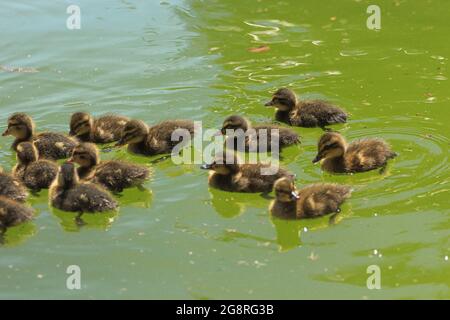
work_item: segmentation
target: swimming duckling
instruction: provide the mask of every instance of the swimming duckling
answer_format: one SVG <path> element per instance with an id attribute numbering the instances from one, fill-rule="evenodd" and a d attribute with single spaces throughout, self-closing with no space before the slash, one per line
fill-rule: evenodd
<path id="1" fill-rule="evenodd" d="M 13 176 L 19 179 L 30 189 L 37 192 L 43 189 L 48 189 L 56 177 L 58 172 L 58 166 L 55 162 L 48 160 L 38 160 L 38 150 L 32 142 L 21 142 L 17 147 L 17 156 L 18 164 L 12 169 Z"/>
<path id="2" fill-rule="evenodd" d="M 3 196 L 0 196 L 0 232 L 5 230 L 7 228 L 12 227 L 33 219 L 34 213 L 33 209 L 22 204 L 18 202 Z"/>
<path id="3" fill-rule="evenodd" d="M 114 192 L 122 192 L 124 188 L 129 188 L 142 185 L 143 182 L 149 178 L 149 170 L 145 167 L 121 161 L 100 161 L 98 149 L 95 144 L 89 143 L 82 143 L 73 150 L 72 158 L 68 161 L 77 163 L 80 167 L 78 169 L 78 174 L 81 179 L 88 180 L 92 182 L 101 184 L 108 189 Z"/>
<path id="4" fill-rule="evenodd" d="M 121 137 L 121 133 L 126 124 L 130 120 L 126 117 L 110 114 L 95 118 L 89 114 L 84 112 L 77 112 L 72 115 L 70 123 L 70 135 L 75 136 L 81 141 L 86 142 L 103 143 L 107 143 L 119 141 Z"/>
<path id="5" fill-rule="evenodd" d="M 332 213 L 340 213 L 340 206 L 345 200 L 351 196 L 351 188 L 347 186 L 335 184 L 327 183 L 312 184 L 297 191 L 292 180 L 288 178 L 281 178 L 275 182 L 274 189 L 276 199 L 270 204 L 270 211 L 273 216 L 282 219 L 300 219 L 320 217 Z"/>
<path id="6" fill-rule="evenodd" d="M 20 180 L 6 173 L 5 174 L 0 166 L 0 196 L 3 196 L 19 202 L 25 202 L 28 196 L 28 192 L 26 188 L 20 181 Z"/>
<path id="7" fill-rule="evenodd" d="M 181 142 L 177 141 L 172 141 L 172 135 L 177 129 L 181 133 L 189 134 L 192 139 L 194 132 L 194 123 L 190 120 L 172 120 L 164 121 L 156 125 L 149 128 L 143 121 L 137 120 L 131 120 L 126 125 L 122 132 L 121 139 L 115 146 L 119 146 L 128 145 L 128 150 L 133 153 L 149 156 L 159 154 L 170 153 L 175 146 Z"/>
<path id="8" fill-rule="evenodd" d="M 88 182 L 80 182 L 74 164 L 70 163 L 65 163 L 60 168 L 57 178 L 52 185 L 49 192 L 49 198 L 52 206 L 64 211 L 77 212 L 82 213 L 87 212 L 89 213 L 111 211 L 117 209 L 117 203 L 108 192 L 99 186 Z"/>
<path id="9" fill-rule="evenodd" d="M 338 133 L 325 133 L 320 139 L 318 145 L 318 153 L 313 162 L 313 164 L 322 160 L 322 168 L 328 172 L 341 173 L 347 173 L 362 172 L 385 167 L 388 160 L 396 157 L 397 155 L 384 140 L 376 138 L 357 140 L 348 145 L 344 138 Z"/>
<path id="10" fill-rule="evenodd" d="M 14 113 L 8 120 L 8 127 L 2 136 L 12 135 L 16 138 L 11 147 L 16 151 L 19 143 L 26 141 L 34 142 L 39 152 L 39 157 L 45 159 L 55 160 L 67 158 L 69 157 L 73 149 L 78 144 L 75 139 L 68 137 L 63 134 L 51 132 L 35 133 L 35 126 L 31 117 L 24 113 Z"/>
<path id="11" fill-rule="evenodd" d="M 282 168 L 260 163 L 254 164 L 242 164 L 236 153 L 226 152 L 223 154 L 216 156 L 212 163 L 201 166 L 201 169 L 210 170 L 209 180 L 209 185 L 214 188 L 221 189 L 226 191 L 254 193 L 259 192 L 266 193 L 271 192 L 274 182 L 281 177 L 289 177 L 294 180 L 295 175 Z"/>
<path id="12" fill-rule="evenodd" d="M 325 126 L 338 123 L 345 123 L 347 120 L 347 114 L 342 109 L 327 102 L 319 100 L 302 101 L 298 101 L 296 94 L 291 90 L 286 88 L 282 88 L 276 91 L 271 101 L 267 102 L 264 106 L 271 106 L 277 108 L 275 119 L 293 126 L 308 127 L 320 127 L 324 129 Z"/>
<path id="13" fill-rule="evenodd" d="M 274 125 L 263 125 L 251 126 L 250 122 L 243 117 L 236 115 L 232 115 L 224 120 L 221 132 L 224 136 L 228 133 L 234 134 L 227 138 L 227 144 L 233 145 L 235 150 L 244 151 L 251 151 L 256 152 L 263 148 L 264 151 L 271 151 L 272 145 L 272 138 L 277 140 L 273 143 L 278 143 L 279 149 L 291 145 L 299 143 L 300 141 L 298 134 L 290 129 Z M 241 148 L 238 143 L 240 136 L 245 136 L 245 150 L 240 150 Z M 277 133 L 271 131 L 273 130 L 278 130 Z M 260 144 L 265 143 L 267 147 Z M 267 137 L 262 138 L 262 134 Z"/>

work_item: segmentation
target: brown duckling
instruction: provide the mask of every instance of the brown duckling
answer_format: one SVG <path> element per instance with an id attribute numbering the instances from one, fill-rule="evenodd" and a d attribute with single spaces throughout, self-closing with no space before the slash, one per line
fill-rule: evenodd
<path id="1" fill-rule="evenodd" d="M 119 146 L 128 145 L 128 150 L 133 153 L 149 156 L 159 154 L 170 153 L 175 146 L 181 142 L 178 141 L 172 141 L 172 133 L 178 129 L 187 130 L 192 138 L 194 133 L 194 123 L 190 120 L 167 120 L 149 128 L 143 121 L 137 120 L 131 120 L 126 125 L 122 132 L 121 139 L 115 146 Z"/>
<path id="2" fill-rule="evenodd" d="M 0 196 L 3 196 L 19 202 L 25 202 L 28 196 L 28 192 L 26 188 L 20 181 L 20 180 L 6 173 L 5 174 L 0 166 Z"/>
<path id="3" fill-rule="evenodd" d="M 281 88 L 275 92 L 271 101 L 267 102 L 265 105 L 277 108 L 276 114 L 275 116 L 277 121 L 283 122 L 293 126 L 308 127 L 320 127 L 324 129 L 325 126 L 338 123 L 345 123 L 347 120 L 347 114 L 342 109 L 327 102 L 319 100 L 302 101 L 298 101 L 296 94 L 292 90 L 285 88 Z"/>
<path id="4" fill-rule="evenodd" d="M 272 190 L 273 185 L 276 180 L 282 177 L 289 177 L 294 180 L 295 175 L 282 168 L 278 168 L 274 166 L 259 163 L 255 164 L 242 164 L 236 153 L 227 152 L 215 157 L 213 163 L 202 165 L 200 169 L 210 170 L 209 181 L 209 186 L 226 191 L 236 192 L 257 193 L 257 192 L 268 193 Z M 266 170 L 267 175 L 261 174 Z"/>
<path id="5" fill-rule="evenodd" d="M 141 186 L 149 177 L 150 171 L 145 167 L 121 161 L 100 161 L 99 151 L 95 144 L 89 143 L 82 143 L 74 149 L 72 157 L 68 162 L 75 162 L 80 166 L 77 171 L 80 178 L 86 180 L 103 185 L 105 187 L 111 191 L 116 192 L 121 192 L 126 188 Z"/>
<path id="6" fill-rule="evenodd" d="M 347 186 L 335 184 L 327 183 L 312 184 L 297 191 L 292 180 L 288 178 L 281 178 L 275 182 L 274 187 L 276 198 L 270 205 L 270 211 L 273 216 L 282 219 L 300 219 L 320 217 L 332 213 L 340 213 L 340 206 L 345 200 L 351 196 L 351 188 Z"/>
<path id="7" fill-rule="evenodd" d="M 16 147 L 18 164 L 13 169 L 13 176 L 24 182 L 25 186 L 34 191 L 39 191 L 42 189 L 48 189 L 55 179 L 58 172 L 58 167 L 57 163 L 49 160 L 38 160 L 38 151 L 33 142 L 22 142 Z"/>
<path id="8" fill-rule="evenodd" d="M 65 163 L 60 168 L 57 178 L 52 185 L 49 192 L 49 197 L 51 205 L 61 210 L 66 211 L 82 213 L 86 212 L 90 213 L 110 211 L 117 209 L 117 203 L 108 192 L 99 186 L 88 182 L 80 182 L 74 164 L 70 163 Z"/>
<path id="9" fill-rule="evenodd" d="M 6 229 L 10 227 L 16 226 L 27 221 L 32 220 L 34 215 L 34 211 L 32 208 L 28 207 L 23 204 L 3 196 L 0 196 L 0 231 L 4 231 Z"/>
<path id="10" fill-rule="evenodd" d="M 63 134 L 51 132 L 35 133 L 35 126 L 31 117 L 24 113 L 14 113 L 8 120 L 8 127 L 2 136 L 6 136 L 10 135 L 16 138 L 12 146 L 15 151 L 20 142 L 29 141 L 34 141 L 39 152 L 39 157 L 41 158 L 53 160 L 64 159 L 69 157 L 73 149 L 77 144 L 76 139 L 68 137 Z"/>
<path id="11" fill-rule="evenodd" d="M 241 151 L 251 151 L 256 152 L 263 148 L 264 151 L 271 151 L 272 130 L 278 130 L 278 133 L 272 137 L 278 140 L 279 149 L 294 144 L 300 143 L 300 139 L 297 133 L 290 129 L 274 125 L 262 125 L 252 126 L 248 120 L 238 115 L 232 115 L 224 120 L 221 132 L 224 135 L 231 133 L 227 140 L 227 144 L 230 143 L 233 145 L 235 150 L 240 149 L 238 145 L 238 140 L 241 135 L 245 136 L 245 150 L 238 150 Z M 262 141 L 261 135 L 266 135 L 267 137 L 263 143 L 267 142 L 267 147 L 260 145 Z"/>
<path id="12" fill-rule="evenodd" d="M 322 169 L 329 172 L 338 173 L 347 173 L 362 172 L 385 167 L 388 160 L 396 157 L 397 155 L 384 140 L 376 138 L 362 139 L 355 141 L 348 145 L 344 138 L 339 133 L 331 132 L 323 135 L 320 139 L 318 145 L 318 153 L 313 162 L 313 164 L 322 160 Z"/>
<path id="13" fill-rule="evenodd" d="M 110 114 L 95 118 L 88 113 L 82 112 L 77 112 L 72 115 L 70 123 L 70 135 L 76 137 L 82 142 L 105 143 L 115 142 L 120 140 L 122 131 L 129 120 L 127 117 Z"/>

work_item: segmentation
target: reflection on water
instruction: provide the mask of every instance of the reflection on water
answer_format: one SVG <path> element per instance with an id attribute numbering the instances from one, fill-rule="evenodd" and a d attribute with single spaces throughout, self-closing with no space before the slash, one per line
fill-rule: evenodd
<path id="1" fill-rule="evenodd" d="M 83 228 L 91 228 L 106 231 L 111 228 L 112 225 L 118 216 L 118 212 L 94 213 L 86 213 L 82 214 L 78 213 L 62 211 L 58 209 L 52 208 L 51 211 L 54 216 L 58 219 L 61 226 L 65 231 L 70 232 L 79 232 Z"/>
<path id="2" fill-rule="evenodd" d="M 2 246 L 6 247 L 10 247 L 17 246 L 23 243 L 36 234 L 37 231 L 36 226 L 33 222 L 28 222 L 18 226 L 10 228 L 6 230 L 0 230 L 0 250 Z"/>

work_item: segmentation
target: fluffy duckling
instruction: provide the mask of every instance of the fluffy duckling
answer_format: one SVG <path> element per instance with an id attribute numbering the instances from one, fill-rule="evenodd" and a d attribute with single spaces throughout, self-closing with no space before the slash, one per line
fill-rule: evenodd
<path id="1" fill-rule="evenodd" d="M 327 102 L 319 100 L 303 101 L 298 101 L 296 94 L 291 90 L 286 88 L 282 88 L 277 90 L 270 101 L 264 105 L 274 107 L 277 109 L 275 116 L 277 120 L 293 126 L 308 127 L 320 127 L 324 129 L 325 126 L 338 123 L 345 123 L 347 120 L 347 114 L 342 109 Z"/>
<path id="2" fill-rule="evenodd" d="M 76 140 L 66 136 L 63 134 L 51 132 L 35 133 L 35 126 L 31 117 L 24 113 L 14 113 L 8 120 L 8 127 L 2 136 L 6 136 L 10 135 L 15 137 L 15 140 L 11 147 L 16 151 L 18 144 L 25 141 L 32 141 L 35 143 L 39 153 L 39 157 L 41 158 L 53 160 L 64 159 L 69 157 L 73 149 L 77 144 Z"/>
<path id="3" fill-rule="evenodd" d="M 28 192 L 26 188 L 20 181 L 20 180 L 6 173 L 5 174 L 0 166 L 0 196 L 3 196 L 19 202 L 25 202 L 28 196 Z"/>
<path id="4" fill-rule="evenodd" d="M 22 142 L 16 147 L 18 164 L 13 169 L 13 176 L 20 180 L 30 189 L 37 192 L 43 189 L 48 189 L 55 179 L 58 172 L 58 166 L 55 162 L 48 160 L 38 160 L 38 150 L 32 142 Z"/>
<path id="5" fill-rule="evenodd" d="M 267 164 L 241 164 L 240 160 L 235 153 L 227 152 L 218 156 L 217 156 L 211 164 L 204 164 L 201 168 L 206 170 L 210 170 L 209 181 L 209 186 L 226 191 L 237 192 L 255 193 L 259 192 L 266 193 L 271 192 L 274 182 L 281 177 L 289 177 L 294 180 L 295 175 L 282 168 L 278 168 Z M 261 174 L 267 169 L 267 175 Z"/>
<path id="6" fill-rule="evenodd" d="M 252 126 L 248 120 L 238 115 L 233 115 L 225 119 L 221 131 L 223 135 L 234 131 L 234 134 L 228 137 L 227 144 L 231 142 L 235 150 L 239 149 L 238 140 L 241 135 L 245 136 L 245 151 L 259 151 L 261 147 L 260 145 L 262 141 L 261 135 L 267 135 L 267 151 L 271 151 L 272 130 L 278 130 L 278 133 L 272 137 L 278 140 L 279 149 L 291 145 L 299 143 L 300 139 L 297 133 L 290 129 L 274 125 L 262 125 Z M 243 149 L 238 151 L 244 151 Z"/>
<path id="7" fill-rule="evenodd" d="M 49 198 L 52 206 L 61 210 L 66 211 L 82 213 L 86 212 L 90 213 L 110 211 L 117 209 L 117 203 L 108 192 L 99 186 L 88 182 L 80 182 L 74 164 L 70 163 L 65 163 L 60 168 L 57 178 L 52 185 L 49 192 Z"/>
<path id="8" fill-rule="evenodd" d="M 100 161 L 99 151 L 95 144 L 89 143 L 82 143 L 74 149 L 72 157 L 68 162 L 75 162 L 80 166 L 77 171 L 80 178 L 99 184 L 114 192 L 121 192 L 125 189 L 142 185 L 143 182 L 149 178 L 149 171 L 146 167 L 120 161 Z"/>
<path id="9" fill-rule="evenodd" d="M 322 169 L 335 173 L 347 173 L 362 172 L 385 167 L 388 160 L 396 157 L 397 155 L 384 140 L 376 138 L 357 140 L 348 145 L 344 138 L 338 133 L 325 133 L 320 139 L 318 145 L 318 153 L 313 162 L 313 164 L 322 160 Z"/>
<path id="10" fill-rule="evenodd" d="M 282 219 L 300 219 L 320 217 L 332 213 L 340 213 L 340 206 L 345 200 L 351 196 L 351 188 L 347 186 L 328 183 L 322 183 L 310 185 L 297 191 L 292 180 L 288 178 L 281 178 L 275 182 L 274 188 L 276 199 L 270 204 L 270 211 L 273 216 Z"/>
<path id="11" fill-rule="evenodd" d="M 18 202 L 3 196 L 0 196 L 0 231 L 4 230 L 7 228 L 12 227 L 33 219 L 34 213 L 33 209 L 22 204 Z"/>
<path id="12" fill-rule="evenodd" d="M 108 143 L 115 142 L 120 140 L 122 131 L 129 120 L 127 117 L 109 114 L 96 118 L 92 117 L 89 113 L 81 112 L 77 112 L 72 115 L 70 123 L 70 135 L 75 136 L 81 141 L 85 142 L 102 143 Z"/>
<path id="13" fill-rule="evenodd" d="M 149 128 L 143 121 L 137 120 L 131 120 L 126 125 L 122 132 L 120 141 L 115 145 L 118 146 L 128 145 L 128 150 L 133 153 L 149 156 L 159 154 L 170 153 L 175 146 L 181 142 L 177 141 L 172 141 L 172 133 L 178 129 L 187 130 L 192 139 L 194 132 L 194 125 L 193 121 L 187 120 L 172 120 L 164 121 L 156 125 Z"/>

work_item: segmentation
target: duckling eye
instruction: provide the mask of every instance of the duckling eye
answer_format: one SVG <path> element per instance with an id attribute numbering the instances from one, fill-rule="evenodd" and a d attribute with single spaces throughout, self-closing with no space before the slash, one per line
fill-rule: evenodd
<path id="1" fill-rule="evenodd" d="M 326 145 L 321 149 L 323 150 L 327 150 L 338 147 L 338 143 L 334 142 L 336 143 L 328 144 L 330 145 Z"/>

